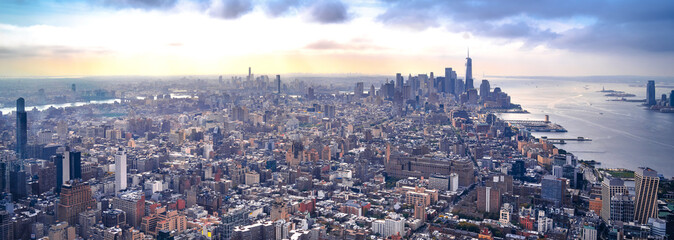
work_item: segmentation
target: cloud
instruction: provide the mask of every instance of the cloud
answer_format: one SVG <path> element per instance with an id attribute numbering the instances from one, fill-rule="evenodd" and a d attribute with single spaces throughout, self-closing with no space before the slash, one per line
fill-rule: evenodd
<path id="1" fill-rule="evenodd" d="M 177 1 L 175 0 L 103 0 L 103 4 L 107 6 L 118 8 L 127 8 L 148 9 L 167 9 L 171 8 L 175 6 Z"/>
<path id="2" fill-rule="evenodd" d="M 610 1 L 606 0 L 592 1 L 570 0 L 566 1 L 540 0 L 505 1 L 497 0 L 457 0 L 453 1 L 429 0 L 408 1 L 402 0 L 381 0 L 386 10 L 376 17 L 377 21 L 393 26 L 416 30 L 421 30 L 442 25 L 451 31 L 467 32 L 474 36 L 504 39 L 520 40 L 528 44 L 542 44 L 554 48 L 577 50 L 622 50 L 626 49 L 652 52 L 663 51 L 672 52 L 674 48 L 671 43 L 674 42 L 674 14 L 674 1 L 639 0 Z M 568 29 L 545 25 L 553 23 L 572 23 L 573 27 Z"/>
<path id="3" fill-rule="evenodd" d="M 325 24 L 346 22 L 349 19 L 348 6 L 340 1 L 336 0 L 325 0 L 323 1 L 319 1 L 311 6 L 310 13 L 312 20 L 316 22 Z"/>
<path id="4" fill-rule="evenodd" d="M 304 4 L 299 0 L 270 0 L 266 2 L 265 7 L 265 12 L 270 16 L 274 17 L 278 17 L 283 15 L 287 13 L 294 8 L 296 8 Z"/>
<path id="5" fill-rule="evenodd" d="M 371 41 L 364 39 L 353 39 L 345 43 L 342 43 L 331 40 L 320 40 L 310 43 L 303 48 L 310 50 L 317 50 L 321 51 L 326 50 L 353 51 L 364 51 L 369 50 L 374 51 L 381 50 L 385 50 L 386 48 L 373 44 Z"/>
<path id="6" fill-rule="evenodd" d="M 252 11 L 253 9 L 253 5 L 251 1 L 243 0 L 213 0 L 209 9 L 208 10 L 209 15 L 215 17 L 226 19 L 235 19 L 240 17 Z"/>
<path id="7" fill-rule="evenodd" d="M 60 46 L 56 45 L 52 46 L 29 46 L 0 46 L 0 59 L 10 59 L 44 57 L 56 57 L 60 58 L 73 57 L 80 57 L 83 55 L 98 55 L 110 53 L 110 51 L 102 47 L 86 48 L 78 48 L 66 46 Z"/>

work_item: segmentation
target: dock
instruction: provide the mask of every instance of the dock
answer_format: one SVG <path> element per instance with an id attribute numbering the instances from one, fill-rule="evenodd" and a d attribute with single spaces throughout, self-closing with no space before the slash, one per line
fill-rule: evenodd
<path id="1" fill-rule="evenodd" d="M 509 125 L 529 131 L 534 132 L 568 132 L 560 125 L 556 124 L 549 121 L 549 115 L 545 115 L 545 120 L 505 120 Z"/>
<path id="2" fill-rule="evenodd" d="M 576 141 L 581 142 L 588 141 L 592 141 L 592 139 L 583 137 L 571 138 L 549 138 L 546 136 L 542 136 L 541 138 L 546 140 L 551 143 L 560 144 L 564 144 L 568 141 Z"/>

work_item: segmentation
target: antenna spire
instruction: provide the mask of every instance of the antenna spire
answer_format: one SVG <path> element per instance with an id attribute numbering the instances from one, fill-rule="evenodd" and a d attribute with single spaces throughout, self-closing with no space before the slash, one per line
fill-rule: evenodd
<path id="1" fill-rule="evenodd" d="M 470 58 L 469 53 L 469 46 L 467 49 L 467 58 Z"/>

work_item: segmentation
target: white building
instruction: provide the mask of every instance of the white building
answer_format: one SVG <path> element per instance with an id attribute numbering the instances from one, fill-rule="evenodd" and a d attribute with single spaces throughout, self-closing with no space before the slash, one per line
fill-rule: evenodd
<path id="1" fill-rule="evenodd" d="M 585 240 L 597 240 L 597 231 L 594 227 L 590 226 L 584 226 L 582 232 L 582 239 Z"/>
<path id="2" fill-rule="evenodd" d="M 395 235 L 400 234 L 400 236 L 404 236 L 404 219 L 398 219 L 397 220 L 391 219 L 387 219 L 385 220 L 377 220 L 372 223 L 372 231 L 377 234 L 377 233 L 384 238 Z"/>
<path id="3" fill-rule="evenodd" d="M 126 155 L 123 149 L 119 148 L 115 156 L 115 192 L 119 192 L 127 188 L 127 160 Z"/>
<path id="4" fill-rule="evenodd" d="M 459 187 L 459 178 L 457 173 L 451 173 L 450 176 L 450 189 L 448 189 L 452 192 L 457 192 Z"/>
<path id="5" fill-rule="evenodd" d="M 541 211 L 543 210 L 539 211 L 538 226 L 538 232 L 543 233 L 548 232 L 548 231 L 553 229 L 553 221 L 552 219 L 545 216 L 545 211 Z"/>
<path id="6" fill-rule="evenodd" d="M 511 220 L 512 210 L 513 210 L 511 205 L 508 203 L 504 203 L 501 209 L 500 214 L 499 222 L 500 222 L 503 224 L 509 224 Z"/>

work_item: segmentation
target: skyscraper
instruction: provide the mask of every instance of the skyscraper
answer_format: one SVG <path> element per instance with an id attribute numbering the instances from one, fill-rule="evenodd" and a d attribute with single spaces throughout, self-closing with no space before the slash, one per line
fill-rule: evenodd
<path id="1" fill-rule="evenodd" d="M 555 177 L 551 175 L 546 175 L 541 181 L 541 198 L 552 201 L 557 205 L 560 205 L 564 203 L 564 198 L 566 191 L 566 183 L 561 179 Z"/>
<path id="2" fill-rule="evenodd" d="M 465 88 L 466 90 L 474 88 L 473 84 L 472 65 L 472 60 L 469 55 L 469 51 L 466 60 L 466 71 L 465 84 Z"/>
<path id="3" fill-rule="evenodd" d="M 66 149 L 63 154 L 58 154 L 53 156 L 52 159 L 56 167 L 56 178 L 57 182 L 56 187 L 56 192 L 60 192 L 62 184 L 67 184 L 71 180 L 78 179 L 82 179 L 81 170 L 81 152 L 72 152 Z"/>
<path id="4" fill-rule="evenodd" d="M 659 179 L 656 171 L 649 168 L 640 167 L 635 173 L 635 205 L 634 220 L 642 224 L 646 224 L 648 222 L 648 218 L 656 217 L 657 213 L 657 202 L 656 204 Z"/>
<path id="5" fill-rule="evenodd" d="M 277 93 L 280 94 L 281 92 L 281 82 L 280 75 L 276 75 L 276 81 L 277 89 Z"/>
<path id="6" fill-rule="evenodd" d="M 669 105 L 670 107 L 674 107 L 674 91 L 673 89 L 670 93 L 669 99 L 670 101 L 669 100 Z"/>
<path id="7" fill-rule="evenodd" d="M 127 162 L 126 155 L 123 149 L 119 148 L 115 156 L 115 191 L 118 192 L 127 188 Z"/>
<path id="8" fill-rule="evenodd" d="M 611 214 L 611 201 L 612 197 L 618 194 L 627 194 L 628 192 L 626 187 L 621 179 L 617 178 L 605 178 L 602 183 L 602 205 L 601 216 L 604 221 L 609 221 Z"/>
<path id="9" fill-rule="evenodd" d="M 445 92 L 455 94 L 456 77 L 454 71 L 451 69 L 453 68 L 445 68 L 445 79 L 444 79 L 446 83 L 445 85 L 446 87 L 444 90 Z"/>
<path id="10" fill-rule="evenodd" d="M 18 98 L 16 102 L 17 105 L 16 114 L 17 119 L 16 124 L 16 150 L 18 158 L 23 159 L 27 157 L 27 153 L 26 149 L 27 143 L 27 114 L 25 110 L 25 100 L 22 98 Z"/>
<path id="11" fill-rule="evenodd" d="M 480 98 L 482 101 L 482 102 L 486 101 L 489 97 L 490 89 L 490 84 L 488 80 L 482 80 L 482 82 L 480 86 L 480 90 L 479 92 Z"/>
<path id="12" fill-rule="evenodd" d="M 403 78 L 401 74 L 402 73 L 397 73 L 396 75 L 395 88 L 397 91 L 401 91 L 402 90 L 403 82 Z"/>
<path id="13" fill-rule="evenodd" d="M 356 98 L 359 98 L 363 96 L 364 87 L 364 83 L 362 82 L 358 82 L 357 81 L 356 86 L 354 89 L 354 94 Z"/>
<path id="14" fill-rule="evenodd" d="M 649 80 L 647 84 L 647 105 L 654 105 L 656 104 L 655 89 L 655 84 L 654 80 Z"/>

